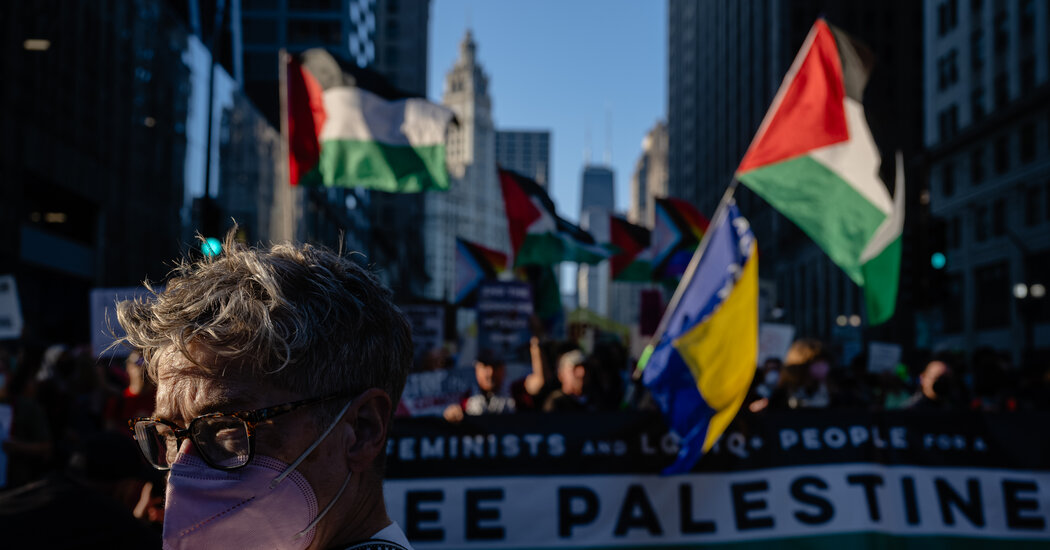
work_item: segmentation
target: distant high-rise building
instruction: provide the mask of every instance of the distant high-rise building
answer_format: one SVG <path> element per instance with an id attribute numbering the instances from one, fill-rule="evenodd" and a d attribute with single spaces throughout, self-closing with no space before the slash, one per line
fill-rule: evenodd
<path id="1" fill-rule="evenodd" d="M 668 14 L 668 194 L 693 202 L 705 216 L 711 217 L 808 31 L 820 15 L 870 47 L 876 62 L 864 100 L 870 126 L 884 159 L 892 159 L 895 150 L 904 151 L 908 190 L 899 306 L 893 321 L 871 331 L 868 336 L 913 344 L 913 285 L 917 250 L 914 236 L 923 231 L 920 198 L 925 181 L 920 163 L 922 148 L 922 84 L 921 43 L 922 5 L 908 0 L 840 2 L 829 0 L 741 0 L 733 2 L 697 2 L 690 0 L 670 0 Z M 742 185 L 736 193 L 736 200 L 751 223 L 758 243 L 767 319 L 776 311 L 777 321 L 792 323 L 801 335 L 823 338 L 839 349 L 845 338 L 859 338 L 859 333 L 846 335 L 837 321 L 863 314 L 862 292 L 811 240 Z M 892 161 L 883 165 L 882 178 L 892 185 Z"/>
<path id="2" fill-rule="evenodd" d="M 496 162 L 502 167 L 519 173 L 534 180 L 547 190 L 549 186 L 550 162 L 550 131 L 504 130 L 497 130 L 496 135 Z"/>
<path id="3" fill-rule="evenodd" d="M 631 201 L 627 218 L 633 223 L 652 228 L 655 220 L 654 198 L 666 197 L 668 193 L 667 184 L 668 179 L 667 148 L 668 144 L 667 125 L 661 120 L 646 135 L 642 143 L 643 151 L 637 162 L 631 179 L 630 196 Z"/>
<path id="4" fill-rule="evenodd" d="M 459 56 L 452 68 L 446 75 L 443 103 L 455 112 L 458 124 L 450 127 L 447 142 L 447 164 L 451 181 L 450 189 L 445 193 L 425 193 L 425 215 L 422 223 L 426 273 L 430 276 L 425 291 L 426 298 L 444 300 L 453 298 L 455 278 L 455 239 L 459 237 L 501 251 L 509 251 L 509 238 L 504 206 L 496 169 L 495 150 L 495 132 L 492 121 L 488 77 L 477 59 L 477 46 L 469 29 L 460 44 Z"/>
<path id="5" fill-rule="evenodd" d="M 925 143 L 928 148 L 930 212 L 943 230 L 944 276 L 935 281 L 942 330 L 934 336 L 934 346 L 971 352 L 983 347 L 1010 352 L 1015 362 L 1027 361 L 1029 365 L 1044 364 L 1050 357 L 1050 300 L 1044 293 L 1050 282 L 1050 110 L 1050 52 L 1047 48 L 1050 8 L 1046 2 L 1033 0 L 972 2 L 927 0 L 924 4 L 925 72 Z"/>
<path id="6" fill-rule="evenodd" d="M 581 179 L 580 226 L 586 230 L 599 242 L 608 242 L 610 238 L 609 231 L 609 215 L 615 211 L 615 176 L 613 170 L 606 166 L 588 165 L 583 168 Z M 577 276 L 578 286 L 577 292 L 580 307 L 590 310 L 601 315 L 609 315 L 609 261 L 595 265 L 579 265 Z"/>

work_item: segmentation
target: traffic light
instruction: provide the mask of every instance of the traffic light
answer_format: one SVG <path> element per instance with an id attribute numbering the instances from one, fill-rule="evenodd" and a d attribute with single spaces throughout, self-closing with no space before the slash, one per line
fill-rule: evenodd
<path id="1" fill-rule="evenodd" d="M 928 262 L 924 267 L 925 276 L 925 289 L 928 305 L 935 306 L 942 304 L 949 293 L 947 270 L 949 262 L 947 233 L 948 229 L 946 221 L 941 218 L 931 217 L 929 221 L 929 230 L 926 236 L 926 248 L 925 255 Z"/>
<path id="2" fill-rule="evenodd" d="M 201 242 L 201 252 L 207 257 L 212 257 L 221 254 L 222 250 L 222 245 L 218 238 L 210 237 Z"/>

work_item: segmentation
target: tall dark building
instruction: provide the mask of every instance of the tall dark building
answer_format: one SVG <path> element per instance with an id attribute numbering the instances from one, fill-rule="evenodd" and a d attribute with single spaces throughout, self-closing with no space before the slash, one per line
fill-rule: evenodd
<path id="1" fill-rule="evenodd" d="M 868 337 L 913 344 L 913 283 L 917 282 L 915 236 L 924 226 L 926 218 L 920 201 L 926 176 L 922 168 L 922 61 L 914 52 L 922 51 L 922 4 L 905 0 L 842 2 L 826 0 L 718 0 L 707 2 L 669 0 L 668 69 L 669 194 L 691 201 L 706 215 L 712 215 L 808 31 L 819 15 L 864 43 L 875 54 L 876 64 L 865 94 L 865 105 L 870 125 L 884 161 L 901 149 L 906 159 L 907 202 L 901 287 L 896 316 L 885 325 L 868 329 Z M 823 338 L 842 351 L 861 336 L 858 329 L 849 325 L 864 314 L 862 293 L 826 255 L 791 223 L 741 185 L 735 197 L 755 230 L 762 260 L 760 267 L 767 306 L 764 318 L 794 324 L 801 335 Z M 883 179 L 892 182 L 892 162 L 884 162 Z"/>
<path id="2" fill-rule="evenodd" d="M 973 352 L 984 347 L 1008 353 L 1015 364 L 1044 365 L 1050 356 L 1050 301 L 1045 292 L 1050 283 L 1050 87 L 1050 6 L 1044 1 L 940 0 L 925 2 L 925 143 L 928 148 L 930 208 L 938 229 L 927 252 L 944 254 L 944 265 L 930 282 L 931 337 L 935 347 Z"/>
<path id="3" fill-rule="evenodd" d="M 187 112 L 191 73 L 183 61 L 188 34 L 182 20 L 160 0 L 78 3 L 51 1 L 0 2 L 0 74 L 5 75 L 0 91 L 7 112 L 0 119 L 0 182 L 0 273 L 15 274 L 25 319 L 25 340 L 30 343 L 88 341 L 88 295 L 91 287 L 136 285 L 146 278 L 161 280 L 180 253 L 180 208 L 183 199 Z"/>

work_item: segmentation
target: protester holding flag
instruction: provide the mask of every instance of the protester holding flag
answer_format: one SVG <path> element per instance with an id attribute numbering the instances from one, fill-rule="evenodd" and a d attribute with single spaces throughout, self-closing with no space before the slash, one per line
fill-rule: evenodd
<path id="1" fill-rule="evenodd" d="M 757 246 L 748 222 L 739 212 L 731 197 L 731 186 L 717 213 L 710 231 L 694 256 L 650 346 L 639 362 L 640 377 L 664 413 L 670 429 L 682 439 L 676 462 L 667 468 L 666 473 L 687 473 L 715 443 L 736 415 L 749 390 L 756 366 L 758 337 L 758 267 Z"/>

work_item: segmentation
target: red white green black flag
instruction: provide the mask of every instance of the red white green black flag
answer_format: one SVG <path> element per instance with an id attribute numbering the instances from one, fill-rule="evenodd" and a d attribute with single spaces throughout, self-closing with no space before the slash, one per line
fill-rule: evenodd
<path id="1" fill-rule="evenodd" d="M 776 95 L 754 139 L 737 170 L 736 177 L 809 235 L 850 278 L 864 289 L 869 323 L 878 324 L 892 318 L 898 289 L 904 209 L 903 176 L 898 158 L 896 189 L 892 197 L 879 175 L 881 159 L 866 121 L 861 98 L 870 72 L 871 58 L 863 47 L 821 19 L 815 23 Z"/>

